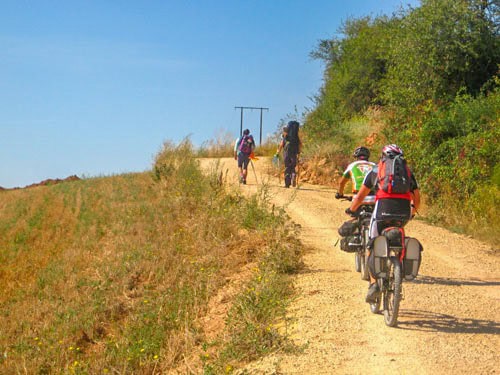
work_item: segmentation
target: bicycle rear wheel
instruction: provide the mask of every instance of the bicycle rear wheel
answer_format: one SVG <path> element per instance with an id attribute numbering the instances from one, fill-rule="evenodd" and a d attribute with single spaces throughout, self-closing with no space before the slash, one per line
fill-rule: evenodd
<path id="1" fill-rule="evenodd" d="M 356 252 L 355 255 L 355 268 L 356 272 L 361 272 L 362 270 L 362 261 L 361 256 L 359 252 Z"/>
<path id="2" fill-rule="evenodd" d="M 386 326 L 395 327 L 397 324 L 398 315 L 399 311 L 399 307 L 402 295 L 402 276 L 401 263 L 397 257 L 391 257 L 390 262 L 389 278 L 386 282 L 386 287 L 383 296 L 384 318 Z"/>

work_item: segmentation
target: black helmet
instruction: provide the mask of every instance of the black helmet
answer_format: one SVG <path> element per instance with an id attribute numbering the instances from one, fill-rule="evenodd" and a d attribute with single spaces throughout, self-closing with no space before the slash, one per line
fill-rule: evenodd
<path id="1" fill-rule="evenodd" d="M 299 122 L 298 122 L 294 120 L 288 122 L 288 127 L 293 126 L 291 127 L 296 126 L 298 127 L 300 125 Z"/>
<path id="2" fill-rule="evenodd" d="M 368 160 L 370 156 L 370 152 L 369 149 L 363 146 L 360 146 L 354 150 L 353 156 L 356 158 L 360 158 L 363 159 Z"/>
<path id="3" fill-rule="evenodd" d="M 249 135 L 250 134 L 250 130 L 249 129 L 245 129 L 243 132 L 243 135 Z"/>

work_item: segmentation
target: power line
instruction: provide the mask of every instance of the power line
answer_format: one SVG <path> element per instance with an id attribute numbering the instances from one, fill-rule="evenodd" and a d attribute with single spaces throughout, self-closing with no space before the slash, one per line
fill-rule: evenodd
<path id="1" fill-rule="evenodd" d="M 263 110 L 269 110 L 269 108 L 263 107 L 252 107 L 237 106 L 233 107 L 236 109 L 240 109 L 241 113 L 240 118 L 240 136 L 242 135 L 243 131 L 243 112 L 245 109 L 256 110 L 260 110 L 260 131 L 259 146 L 262 142 L 262 134 L 263 114 Z"/>

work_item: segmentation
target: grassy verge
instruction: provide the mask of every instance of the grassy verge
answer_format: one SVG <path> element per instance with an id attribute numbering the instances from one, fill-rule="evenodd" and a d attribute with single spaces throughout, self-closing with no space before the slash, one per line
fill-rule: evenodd
<path id="1" fill-rule="evenodd" d="M 0 373 L 165 373 L 176 367 L 197 347 L 206 342 L 202 318 L 208 313 L 207 304 L 227 282 L 228 277 L 249 264 L 258 264 L 257 269 L 268 270 L 273 256 L 290 257 L 290 265 L 285 271 L 293 270 L 299 256 L 299 248 L 290 235 L 288 222 L 282 213 L 269 213 L 259 197 L 247 200 L 237 194 L 225 192 L 215 172 L 206 177 L 200 170 L 188 141 L 179 145 L 167 144 L 157 157 L 152 172 L 89 179 L 51 186 L 0 192 L 0 280 L 2 287 L 0 298 Z M 280 309 L 263 310 L 257 319 L 266 319 L 264 326 L 269 326 Z M 237 358 L 248 358 L 261 351 L 259 341 L 252 341 L 252 346 L 237 351 L 252 353 Z M 229 326 L 239 327 L 237 315 L 232 313 Z M 289 290 L 277 283 L 277 289 Z"/>
<path id="2" fill-rule="evenodd" d="M 291 281 L 291 276 L 302 266 L 301 257 L 302 253 L 300 244 L 297 238 L 297 227 L 286 221 L 282 213 L 273 217 L 274 224 L 265 229 L 267 242 L 262 254 L 252 272 L 252 276 L 234 300 L 227 316 L 225 329 L 219 337 L 218 341 L 212 343 L 216 349 L 208 349 L 203 356 L 205 374 L 230 373 L 242 364 L 277 350 L 294 350 L 293 344 L 288 340 L 286 328 L 287 323 L 286 309 L 294 292 Z"/>

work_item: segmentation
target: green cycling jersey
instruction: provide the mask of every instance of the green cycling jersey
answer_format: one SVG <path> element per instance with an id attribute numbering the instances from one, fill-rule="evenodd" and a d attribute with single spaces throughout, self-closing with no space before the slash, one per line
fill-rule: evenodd
<path id="1" fill-rule="evenodd" d="M 352 188 L 354 194 L 359 191 L 363 183 L 365 176 L 375 167 L 375 163 L 364 160 L 357 160 L 348 165 L 342 176 L 347 179 L 351 178 L 352 184 Z"/>

